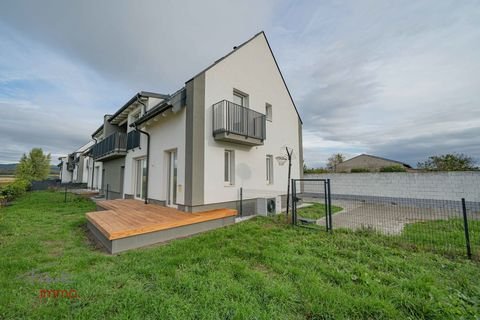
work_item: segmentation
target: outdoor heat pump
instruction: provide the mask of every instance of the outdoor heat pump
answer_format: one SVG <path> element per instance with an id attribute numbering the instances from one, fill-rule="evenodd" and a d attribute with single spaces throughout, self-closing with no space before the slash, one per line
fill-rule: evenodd
<path id="1" fill-rule="evenodd" d="M 281 198 L 282 197 L 278 196 L 277 197 L 267 198 L 261 198 L 257 199 L 257 213 L 258 215 L 269 216 L 274 215 L 277 213 L 281 212 Z"/>

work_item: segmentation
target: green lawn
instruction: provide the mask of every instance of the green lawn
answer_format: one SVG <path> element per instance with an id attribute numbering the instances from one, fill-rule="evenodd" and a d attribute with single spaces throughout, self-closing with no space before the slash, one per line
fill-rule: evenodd
<path id="1" fill-rule="evenodd" d="M 325 205 L 322 203 L 313 203 L 309 205 L 309 206 L 297 209 L 297 215 L 300 217 L 311 219 L 318 219 L 325 218 Z M 332 214 L 334 214 L 342 210 L 343 210 L 343 208 L 336 206 L 332 205 Z"/>
<path id="2" fill-rule="evenodd" d="M 474 319 L 480 316 L 480 265 L 463 259 L 453 260 L 428 252 L 416 252 L 397 245 L 391 238 L 368 232 L 336 232 L 332 234 L 292 227 L 284 223 L 285 217 L 258 218 L 191 238 L 174 241 L 168 244 L 137 250 L 114 256 L 106 255 L 93 248 L 86 238 L 84 213 L 95 208 L 94 203 L 71 196 L 68 203 L 63 203 L 63 193 L 35 192 L 28 194 L 11 206 L 0 210 L 0 319 L 42 318 L 123 319 L 415 319 Z M 39 289 L 76 289 L 79 299 L 54 298 L 39 299 Z M 47 278 L 67 277 L 68 281 L 48 283 Z"/>
<path id="3" fill-rule="evenodd" d="M 398 239 L 403 243 L 409 244 L 433 251 L 449 256 L 466 256 L 466 245 L 463 219 L 455 218 L 456 219 L 442 220 L 426 221 L 407 224 Z M 480 261 L 480 220 L 469 219 L 470 241 L 474 258 Z"/>

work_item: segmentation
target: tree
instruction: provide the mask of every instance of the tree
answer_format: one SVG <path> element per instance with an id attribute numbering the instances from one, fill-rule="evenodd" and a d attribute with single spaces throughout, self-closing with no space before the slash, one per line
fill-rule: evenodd
<path id="1" fill-rule="evenodd" d="M 345 161 L 345 157 L 344 155 L 340 153 L 335 153 L 337 154 L 334 154 L 328 158 L 327 167 L 328 170 L 336 172 L 336 169 L 337 165 Z"/>
<path id="2" fill-rule="evenodd" d="M 46 179 L 48 177 L 50 170 L 50 166 L 51 154 L 44 154 L 42 148 L 33 148 L 28 155 L 23 154 L 18 165 L 17 166 L 15 174 L 18 179 L 24 179 L 29 181 Z"/>
<path id="3" fill-rule="evenodd" d="M 475 165 L 475 161 L 472 157 L 462 154 L 452 153 L 454 154 L 448 154 L 437 156 L 431 156 L 424 162 L 419 162 L 416 166 L 420 169 L 431 171 L 470 171 L 479 169 Z"/>

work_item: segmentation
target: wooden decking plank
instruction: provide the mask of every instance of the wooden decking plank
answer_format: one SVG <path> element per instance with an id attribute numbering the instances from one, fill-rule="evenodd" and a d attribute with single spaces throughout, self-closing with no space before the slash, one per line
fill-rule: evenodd
<path id="1" fill-rule="evenodd" d="M 228 209 L 219 209 L 196 213 L 187 213 L 172 208 L 149 204 L 145 204 L 141 201 L 128 199 L 130 200 L 108 200 L 98 202 L 98 205 L 106 210 L 87 213 L 87 217 L 97 229 L 105 235 L 108 239 L 113 240 L 140 234 L 170 229 L 174 228 L 228 217 L 236 215 L 236 210 Z"/>

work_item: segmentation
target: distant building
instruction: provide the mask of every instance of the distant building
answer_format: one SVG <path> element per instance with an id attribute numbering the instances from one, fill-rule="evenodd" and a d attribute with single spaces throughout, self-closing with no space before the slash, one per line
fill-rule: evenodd
<path id="1" fill-rule="evenodd" d="M 59 158 L 60 162 L 58 166 L 60 170 L 60 177 L 61 183 L 88 183 L 89 186 L 91 186 L 91 182 L 90 182 L 92 174 L 91 174 L 93 159 L 89 155 L 89 153 L 94 144 L 94 141 L 90 141 L 72 153 L 67 155 Z"/>
<path id="2" fill-rule="evenodd" d="M 367 169 L 372 172 L 376 172 L 380 171 L 382 167 L 401 166 L 408 172 L 415 171 L 410 165 L 394 160 L 384 158 L 372 155 L 362 154 L 352 158 L 345 161 L 341 163 L 336 166 L 336 172 L 350 172 L 354 169 Z"/>

